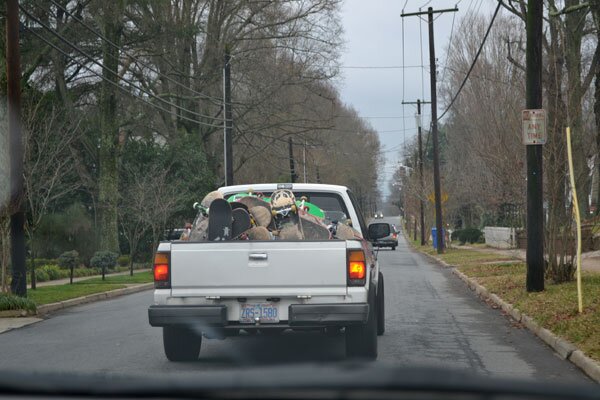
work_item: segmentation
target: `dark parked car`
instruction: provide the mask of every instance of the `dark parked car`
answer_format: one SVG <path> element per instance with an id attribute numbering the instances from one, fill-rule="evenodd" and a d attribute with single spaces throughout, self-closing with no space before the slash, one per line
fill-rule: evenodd
<path id="1" fill-rule="evenodd" d="M 398 231 L 395 225 L 389 223 L 390 227 L 390 234 L 387 236 L 372 242 L 374 247 L 391 247 L 392 251 L 393 249 L 394 251 L 398 244 L 398 238 L 397 240 L 398 232 Z"/>

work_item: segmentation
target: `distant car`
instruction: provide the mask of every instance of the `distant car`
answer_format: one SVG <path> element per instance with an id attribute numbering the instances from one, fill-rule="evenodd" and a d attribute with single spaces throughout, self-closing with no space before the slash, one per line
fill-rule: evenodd
<path id="1" fill-rule="evenodd" d="M 383 213 L 381 212 L 377 212 L 374 214 L 374 218 L 376 219 L 380 219 L 383 218 Z"/>
<path id="2" fill-rule="evenodd" d="M 397 235 L 398 237 L 398 231 L 395 225 L 389 223 L 390 227 L 390 234 L 387 236 L 377 240 L 373 241 L 372 243 L 374 247 L 389 247 L 393 250 L 395 250 L 398 244 Z"/>

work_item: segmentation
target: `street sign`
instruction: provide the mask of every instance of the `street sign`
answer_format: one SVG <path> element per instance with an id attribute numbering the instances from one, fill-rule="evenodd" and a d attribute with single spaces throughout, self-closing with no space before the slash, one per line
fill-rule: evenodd
<path id="1" fill-rule="evenodd" d="M 528 110 L 523 110 L 522 115 L 523 137 L 523 145 L 542 145 L 546 143 L 547 136 L 546 131 L 546 114 L 544 109 L 532 109 Z"/>

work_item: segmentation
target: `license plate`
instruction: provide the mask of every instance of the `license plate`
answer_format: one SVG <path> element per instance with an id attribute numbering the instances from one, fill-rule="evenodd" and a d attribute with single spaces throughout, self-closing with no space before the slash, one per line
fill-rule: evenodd
<path id="1" fill-rule="evenodd" d="M 241 303 L 240 318 L 240 323 L 257 323 L 256 318 L 259 318 L 259 323 L 278 323 L 279 321 L 278 307 L 271 303 Z"/>

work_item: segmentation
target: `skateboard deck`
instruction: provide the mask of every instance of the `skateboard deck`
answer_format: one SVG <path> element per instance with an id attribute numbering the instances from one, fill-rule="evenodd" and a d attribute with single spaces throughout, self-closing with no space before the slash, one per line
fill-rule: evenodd
<path id="1" fill-rule="evenodd" d="M 327 240 L 331 238 L 330 230 L 317 218 L 311 215 L 301 215 L 300 218 L 301 218 L 302 228 L 305 240 Z"/>
<path id="2" fill-rule="evenodd" d="M 244 196 L 235 201 L 245 205 L 246 205 L 249 209 L 258 206 L 264 207 L 269 209 L 270 212 L 271 207 L 269 203 L 260 198 L 253 196 Z"/>
<path id="3" fill-rule="evenodd" d="M 242 208 L 237 208 L 232 211 L 232 216 L 233 220 L 232 224 L 231 235 L 232 238 L 236 238 L 248 230 L 252 227 L 250 215 L 247 211 Z"/>
<path id="4" fill-rule="evenodd" d="M 320 218 L 324 218 L 325 214 L 322 209 L 317 206 L 316 205 L 305 200 L 305 199 L 304 195 L 300 200 L 296 199 L 295 204 L 296 202 L 297 207 L 301 209 L 305 212 L 316 217 Z"/>
<path id="5" fill-rule="evenodd" d="M 212 241 L 231 240 L 232 223 L 232 211 L 228 202 L 221 198 L 213 200 L 210 206 L 210 211 L 208 221 L 208 240 Z"/>
<path id="6" fill-rule="evenodd" d="M 256 226 L 247 231 L 247 235 L 249 240 L 258 240 L 263 241 L 272 240 L 272 238 L 271 234 L 267 228 L 260 226 Z"/>
<path id="7" fill-rule="evenodd" d="M 277 231 L 279 231 L 279 239 L 300 240 L 304 238 L 304 235 L 302 231 L 302 224 L 296 203 L 294 194 L 289 190 L 285 189 L 281 189 L 273 192 L 270 199 L 274 224 Z"/>
<path id="8" fill-rule="evenodd" d="M 201 220 L 196 222 L 195 222 L 191 231 L 189 240 L 194 242 L 201 241 L 206 241 L 208 238 L 208 220 L 209 219 L 205 218 Z"/>
<path id="9" fill-rule="evenodd" d="M 249 209 L 248 206 L 242 203 L 235 201 L 234 202 L 230 202 L 230 207 L 231 205 L 232 210 L 239 209 L 243 209 L 248 212 Z"/>

